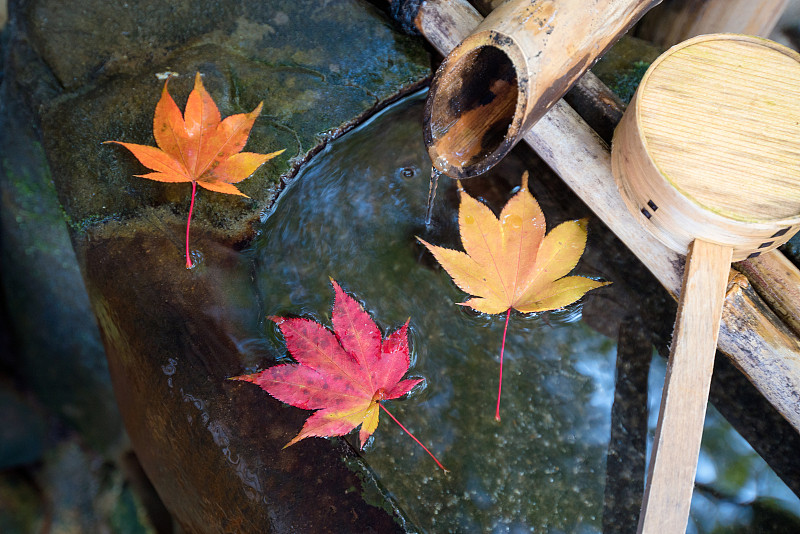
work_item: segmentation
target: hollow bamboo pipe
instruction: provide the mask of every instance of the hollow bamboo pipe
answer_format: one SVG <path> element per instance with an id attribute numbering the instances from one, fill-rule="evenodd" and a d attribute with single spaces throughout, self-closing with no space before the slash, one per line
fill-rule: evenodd
<path id="1" fill-rule="evenodd" d="M 434 167 L 453 178 L 463 179 L 481 174 L 502 159 L 525 134 L 563 95 L 594 62 L 650 8 L 658 4 L 661 0 L 598 0 L 588 3 L 583 0 L 510 0 L 495 10 L 447 56 L 435 74 L 426 104 L 424 118 L 424 140 Z"/>

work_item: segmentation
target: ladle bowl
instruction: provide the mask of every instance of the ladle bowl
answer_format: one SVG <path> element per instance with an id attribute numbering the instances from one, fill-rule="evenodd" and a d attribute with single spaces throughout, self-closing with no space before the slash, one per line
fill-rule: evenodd
<path id="1" fill-rule="evenodd" d="M 800 227 L 800 90 L 800 54 L 768 40 L 736 34 L 719 34 L 696 37 L 674 47 L 655 61 L 645 75 L 614 135 L 611 165 L 623 198 L 631 211 L 667 246 L 685 254 L 695 238 L 733 247 L 733 262 L 766 252 L 786 242 Z"/>

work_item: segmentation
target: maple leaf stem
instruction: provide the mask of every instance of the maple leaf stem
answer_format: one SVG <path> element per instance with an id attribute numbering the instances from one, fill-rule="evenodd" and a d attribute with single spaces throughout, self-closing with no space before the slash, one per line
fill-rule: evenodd
<path id="1" fill-rule="evenodd" d="M 507 312 L 502 340 L 500 358 L 500 371 L 498 393 L 495 418 L 498 421 L 500 421 L 500 400 L 502 389 L 503 363 L 503 358 L 506 339 L 507 330 L 510 318 L 511 309 L 510 307 Z"/>
<path id="2" fill-rule="evenodd" d="M 440 468 L 445 472 L 449 472 L 439 461 L 428 448 L 424 445 L 403 425 L 388 411 L 382 403 L 379 403 L 380 406 L 394 422 L 398 424 L 401 428 L 404 431 L 419 445 L 427 452 Z"/>
<path id="3" fill-rule="evenodd" d="M 189 213 L 187 221 L 186 234 L 186 268 L 190 270 L 193 266 L 191 259 L 189 247 L 189 237 L 190 227 L 197 186 L 197 182 L 192 180 L 192 192 Z"/>

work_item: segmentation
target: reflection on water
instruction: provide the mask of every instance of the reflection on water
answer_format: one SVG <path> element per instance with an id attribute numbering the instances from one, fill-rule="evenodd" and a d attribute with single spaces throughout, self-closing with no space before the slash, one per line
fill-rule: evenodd
<path id="1" fill-rule="evenodd" d="M 265 221 L 255 247 L 244 252 L 252 256 L 264 318 L 273 315 L 302 315 L 330 325 L 331 277 L 362 301 L 385 332 L 394 330 L 411 317 L 412 375 L 425 376 L 426 386 L 408 398 L 388 403 L 393 413 L 438 456 L 451 473 L 443 475 L 425 454 L 385 416 L 363 454 L 383 485 L 416 526 L 426 532 L 601 532 L 615 374 L 616 342 L 590 329 L 581 319 L 580 307 L 536 317 L 512 315 L 506 348 L 502 423 L 493 417 L 503 316 L 478 316 L 455 304 L 466 299 L 445 273 L 435 267 L 413 236 L 457 246 L 455 185 L 449 179 L 439 185 L 440 193 L 429 228 L 425 224 L 430 164 L 421 139 L 422 96 L 402 102 L 330 146 L 303 170 Z M 719 417 L 709 417 L 709 436 L 721 435 L 713 449 L 704 449 L 716 475 L 700 479 L 737 503 L 758 495 L 775 495 L 797 511 L 797 501 L 742 442 Z M 713 502 L 699 490 L 692 516 L 698 532 L 711 532 L 723 504 L 715 493 Z M 272 322 L 263 320 L 263 329 L 276 359 L 286 350 Z M 745 458 L 749 466 L 741 480 L 726 488 L 728 466 Z"/>
<path id="2" fill-rule="evenodd" d="M 781 482 L 752 448 L 725 420 L 714 407 L 710 406 L 707 412 L 687 534 L 698 534 L 714 532 L 749 532 L 779 533 L 800 532 L 800 502 L 795 494 Z M 654 358 L 649 379 L 650 430 L 654 432 L 666 368 L 665 362 L 660 358 Z M 652 442 L 648 442 L 648 460 Z"/>

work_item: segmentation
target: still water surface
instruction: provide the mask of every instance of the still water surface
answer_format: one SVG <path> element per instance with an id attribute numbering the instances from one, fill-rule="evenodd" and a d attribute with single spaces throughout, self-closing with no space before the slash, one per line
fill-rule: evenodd
<path id="1" fill-rule="evenodd" d="M 256 245 L 244 253 L 252 256 L 263 315 L 296 315 L 310 317 L 329 326 L 333 295 L 328 277 L 332 277 L 366 306 L 386 335 L 411 318 L 412 374 L 426 379 L 408 398 L 387 402 L 387 408 L 438 456 L 451 473 L 444 475 L 418 446 L 384 415 L 363 455 L 383 486 L 416 527 L 425 532 L 504 532 L 596 533 L 602 531 L 617 342 L 593 330 L 582 320 L 580 303 L 562 311 L 536 316 L 512 315 L 505 352 L 502 422 L 494 420 L 503 316 L 481 316 L 454 304 L 467 298 L 414 239 L 418 235 L 435 244 L 460 248 L 456 231 L 457 199 L 454 182 L 443 176 L 429 227 L 425 224 L 430 164 L 421 141 L 422 94 L 393 105 L 373 120 L 331 144 L 302 170 L 264 221 Z M 711 408 L 697 480 L 702 484 L 694 499 L 689 532 L 773 532 L 750 503 L 770 502 L 790 521 L 797 521 L 800 503 L 731 427 Z M 654 426 L 663 376 L 663 361 L 656 356 L 650 377 L 650 433 Z M 262 321 L 269 353 L 277 359 L 286 357 L 284 343 L 271 321 Z M 518 183 L 520 176 L 508 176 L 509 182 Z"/>

